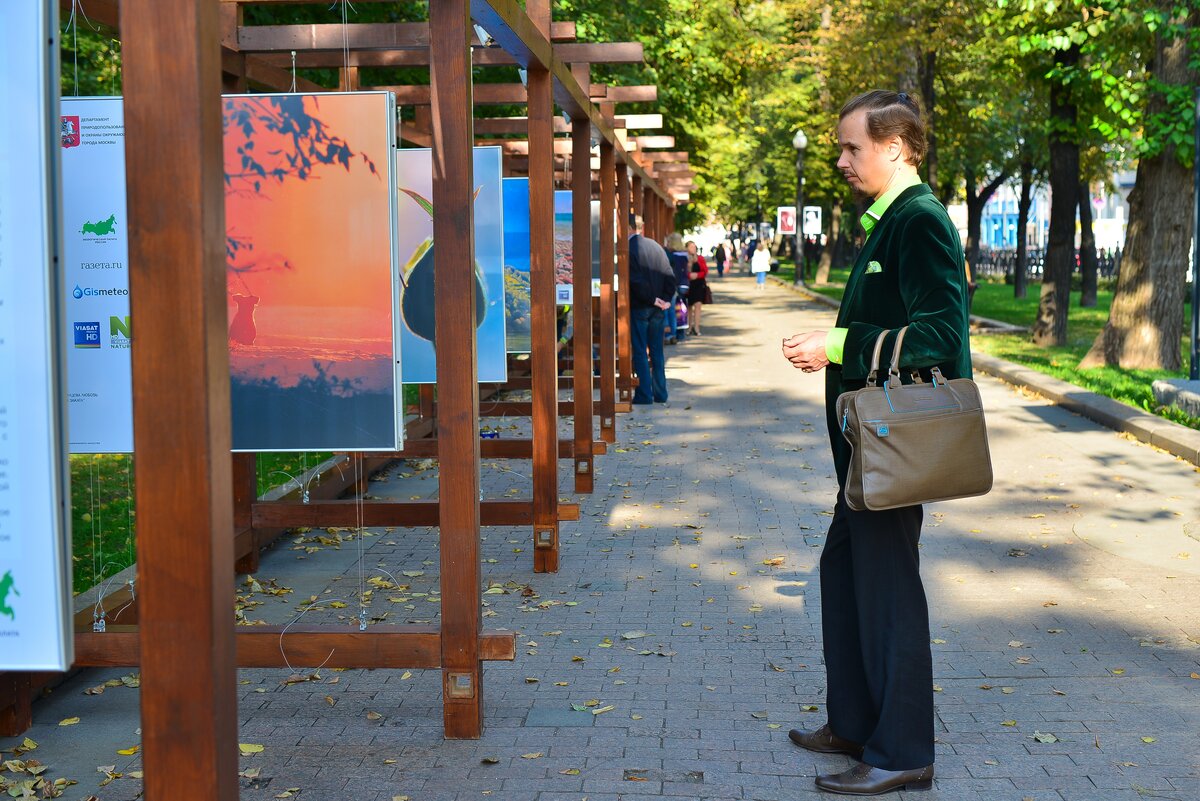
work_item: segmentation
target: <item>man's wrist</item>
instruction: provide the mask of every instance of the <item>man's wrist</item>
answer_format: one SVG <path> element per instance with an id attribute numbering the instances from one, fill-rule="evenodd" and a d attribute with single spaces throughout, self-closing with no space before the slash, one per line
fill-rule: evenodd
<path id="1" fill-rule="evenodd" d="M 828 359 L 831 363 L 842 364 L 844 357 L 844 347 L 848 332 L 847 328 L 834 328 L 827 332 L 825 340 L 825 352 Z"/>

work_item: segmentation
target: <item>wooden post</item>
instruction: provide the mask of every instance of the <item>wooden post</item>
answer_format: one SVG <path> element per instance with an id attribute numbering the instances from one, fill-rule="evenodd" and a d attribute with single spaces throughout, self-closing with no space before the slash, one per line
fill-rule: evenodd
<path id="1" fill-rule="evenodd" d="M 223 42 L 236 49 L 237 34 L 244 21 L 244 8 L 239 4 L 220 3 L 219 9 L 221 32 Z M 244 74 L 238 75 L 222 74 L 222 93 L 240 94 L 247 92 L 247 84 Z M 244 73 L 244 64 L 242 69 Z"/>
<path id="2" fill-rule="evenodd" d="M 229 613 L 233 572 L 233 509 L 227 328 L 221 91 L 220 31 L 217 0 L 168 4 L 160 0 L 121 0 L 120 13 L 123 46 L 131 315 L 137 320 L 139 333 L 132 352 L 137 517 L 141 536 L 138 543 L 142 675 L 141 706 L 145 798 L 154 801 L 234 801 L 238 798 L 236 689 L 233 622 Z"/>
<path id="3" fill-rule="evenodd" d="M 616 441 L 615 419 L 616 409 L 616 321 L 613 285 L 615 253 L 614 241 L 615 187 L 615 154 L 613 146 L 603 140 L 600 144 L 599 197 L 600 209 L 599 242 L 600 265 L 600 331 L 599 354 L 600 376 L 600 436 L 603 441 L 612 443 Z"/>
<path id="4" fill-rule="evenodd" d="M 633 210 L 636 215 L 645 219 L 645 212 L 643 182 L 641 176 L 635 173 L 632 177 L 631 186 Z"/>
<path id="5" fill-rule="evenodd" d="M 574 461 L 575 492 L 591 493 L 594 485 L 593 428 L 593 383 L 591 273 L 591 190 L 592 180 L 590 164 L 591 126 L 587 118 L 573 119 L 571 164 L 573 231 L 573 315 Z"/>
<path id="6" fill-rule="evenodd" d="M 631 210 L 628 166 L 623 161 L 616 164 L 616 173 L 618 206 L 617 225 L 617 269 L 618 281 L 617 304 L 617 332 L 619 372 L 619 399 L 622 404 L 632 402 L 632 351 L 630 335 L 629 266 L 629 215 Z"/>
<path id="7" fill-rule="evenodd" d="M 232 477 L 234 512 L 234 526 L 235 536 L 240 535 L 243 531 L 250 530 L 251 547 L 246 554 L 235 554 L 235 572 L 240 573 L 256 573 L 259 567 L 259 550 L 253 535 L 252 507 L 258 496 L 257 475 L 256 471 L 257 459 L 255 453 L 235 453 L 232 457 Z"/>
<path id="8" fill-rule="evenodd" d="M 473 31 L 468 0 L 441 0 L 430 4 L 430 73 L 432 89 L 432 119 L 436 329 L 435 333 L 438 418 L 440 555 L 442 606 L 441 646 L 445 735 L 449 738 L 478 738 L 482 732 L 482 665 L 479 642 L 482 625 L 480 597 L 482 583 L 479 554 L 479 435 L 476 327 L 462 322 L 475 320 L 475 292 L 472 163 L 473 128 L 471 38 Z"/>
<path id="9" fill-rule="evenodd" d="M 554 222 L 553 84 L 549 69 L 531 65 L 527 75 L 528 103 L 530 234 L 531 367 L 533 455 L 534 572 L 554 572 L 558 571 L 558 403 L 556 305 L 553 228 Z M 535 27 L 549 40 L 551 20 L 550 0 L 527 0 L 526 9 Z"/>

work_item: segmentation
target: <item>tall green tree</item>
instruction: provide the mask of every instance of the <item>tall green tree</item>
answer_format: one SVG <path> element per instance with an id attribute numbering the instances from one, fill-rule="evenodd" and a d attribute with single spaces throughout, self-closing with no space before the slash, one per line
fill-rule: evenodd
<path id="1" fill-rule="evenodd" d="M 1139 11 L 1155 37 L 1149 70 L 1132 76 L 1111 75 L 1111 102 L 1121 110 L 1124 125 L 1110 129 L 1113 136 L 1132 140 L 1139 157 L 1136 182 L 1129 199 L 1130 213 L 1126 244 L 1109 319 L 1080 366 L 1114 365 L 1129 368 L 1180 370 L 1182 366 L 1181 347 L 1188 245 L 1195 233 L 1189 203 L 1193 151 L 1194 87 L 1200 84 L 1200 5 L 1174 0 L 1153 0 L 1125 10 L 1132 13 Z"/>

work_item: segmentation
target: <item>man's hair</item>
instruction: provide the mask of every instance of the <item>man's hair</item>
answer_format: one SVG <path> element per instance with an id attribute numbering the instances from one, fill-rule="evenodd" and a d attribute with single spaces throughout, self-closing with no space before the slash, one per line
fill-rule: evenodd
<path id="1" fill-rule="evenodd" d="M 629 224 L 632 231 L 639 233 L 641 232 L 644 226 L 644 221 L 642 217 L 633 213 L 629 213 Z"/>
<path id="2" fill-rule="evenodd" d="M 865 110 L 868 135 L 876 143 L 885 142 L 896 136 L 900 138 L 908 152 L 906 160 L 914 166 L 919 166 L 924 160 L 928 147 L 925 127 L 919 102 L 916 98 L 907 94 L 884 90 L 874 90 L 854 97 L 841 109 L 839 121 L 859 110 Z"/>

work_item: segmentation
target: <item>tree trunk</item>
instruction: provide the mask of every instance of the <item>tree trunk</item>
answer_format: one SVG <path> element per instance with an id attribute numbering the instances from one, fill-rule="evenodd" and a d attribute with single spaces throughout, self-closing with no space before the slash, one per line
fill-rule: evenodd
<path id="1" fill-rule="evenodd" d="M 1079 179 L 1079 148 L 1075 140 L 1077 109 L 1071 99 L 1068 87 L 1059 79 L 1050 86 L 1050 112 L 1053 126 L 1050 135 L 1050 172 L 1051 210 L 1049 234 L 1038 314 L 1033 330 L 1033 342 L 1041 347 L 1066 345 L 1070 286 L 1074 263 L 1074 237 Z M 1059 68 L 1072 68 L 1079 63 L 1079 47 L 1073 46 L 1067 50 L 1056 51 L 1055 61 Z"/>
<path id="2" fill-rule="evenodd" d="M 839 245 L 841 234 L 841 216 L 842 212 L 840 202 L 835 202 L 832 206 L 830 218 L 830 231 L 825 248 L 823 250 L 817 269 L 815 280 L 815 285 L 822 286 L 828 284 L 830 270 L 833 264 L 835 251 L 839 250 Z"/>
<path id="3" fill-rule="evenodd" d="M 1093 307 L 1097 305 L 1098 260 L 1095 244 L 1091 206 L 1090 189 L 1086 181 L 1081 181 L 1079 188 L 1079 217 L 1081 234 L 1079 251 L 1080 257 L 1081 289 L 1080 307 Z"/>
<path id="4" fill-rule="evenodd" d="M 987 203 L 997 190 L 1009 177 L 1008 169 L 1004 170 L 995 178 L 980 190 L 976 189 L 974 168 L 969 166 L 965 168 L 966 184 L 966 194 L 968 215 L 967 238 L 965 253 L 969 276 L 973 280 L 975 266 L 977 262 L 980 249 L 982 212 Z"/>
<path id="5" fill-rule="evenodd" d="M 1027 297 L 1028 260 L 1027 253 L 1028 238 L 1027 233 L 1029 213 L 1031 205 L 1031 196 L 1033 169 L 1031 161 L 1027 157 L 1022 161 L 1021 170 L 1021 192 L 1018 207 L 1017 238 L 1016 247 L 1016 264 L 1014 270 L 1014 298 L 1023 299 Z"/>
<path id="6" fill-rule="evenodd" d="M 938 176 L 938 157 L 935 118 L 935 88 L 934 81 L 937 55 L 936 51 L 929 51 L 925 55 L 920 66 L 920 73 L 919 77 L 926 115 L 927 135 L 927 153 L 926 157 L 927 173 L 927 182 L 936 197 L 939 189 Z"/>
<path id="7" fill-rule="evenodd" d="M 1125 246 L 1109 320 L 1082 362 L 1081 367 L 1109 365 L 1133 369 L 1182 370 L 1181 347 L 1188 250 L 1193 234 L 1192 205 L 1181 199 L 1190 197 L 1192 176 L 1176 157 L 1176 148 L 1168 145 L 1156 156 L 1139 161 L 1135 186 L 1129 197 L 1130 213 Z M 1186 36 L 1166 40 L 1159 29 L 1152 75 L 1170 88 L 1195 85 L 1200 82 L 1200 70 L 1189 68 Z M 1168 113 L 1168 102 L 1161 92 L 1153 91 L 1148 94 L 1145 112 L 1147 118 Z M 1189 30 L 1200 28 L 1200 10 L 1192 10 L 1186 21 Z M 1163 0 L 1158 4 L 1170 11 L 1173 3 Z"/>

